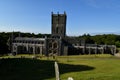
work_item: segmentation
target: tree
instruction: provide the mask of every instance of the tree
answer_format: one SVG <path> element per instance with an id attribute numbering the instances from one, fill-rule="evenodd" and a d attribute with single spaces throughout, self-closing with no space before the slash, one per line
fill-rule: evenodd
<path id="1" fill-rule="evenodd" d="M 94 40 L 93 42 L 92 38 L 90 34 L 85 34 L 81 36 L 85 41 L 87 43 L 94 43 Z"/>

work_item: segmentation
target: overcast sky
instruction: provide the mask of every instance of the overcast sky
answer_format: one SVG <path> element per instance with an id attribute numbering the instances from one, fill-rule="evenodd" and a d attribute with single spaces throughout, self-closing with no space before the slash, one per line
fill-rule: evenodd
<path id="1" fill-rule="evenodd" d="M 120 31 L 120 0 L 0 0 L 0 32 L 5 31 L 5 32 L 12 31 L 17 31 L 35 33 L 51 33 L 51 12 L 57 13 L 58 12 L 63 14 L 64 12 L 65 11 L 66 11 L 67 17 L 67 35 L 74 36 L 81 35 L 85 33 L 95 34 L 98 33 L 119 33 Z"/>

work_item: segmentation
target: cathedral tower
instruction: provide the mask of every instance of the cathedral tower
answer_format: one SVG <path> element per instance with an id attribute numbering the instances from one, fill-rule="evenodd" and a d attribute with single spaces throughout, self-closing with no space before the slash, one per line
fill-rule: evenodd
<path id="1" fill-rule="evenodd" d="M 55 14 L 54 15 L 52 11 L 52 15 L 50 16 L 52 16 L 52 20 L 51 24 L 52 28 L 51 31 L 52 29 L 52 36 L 57 37 L 65 37 L 66 35 L 66 22 L 67 16 L 65 12 L 63 13 L 65 14 L 58 14 L 60 13 Z"/>

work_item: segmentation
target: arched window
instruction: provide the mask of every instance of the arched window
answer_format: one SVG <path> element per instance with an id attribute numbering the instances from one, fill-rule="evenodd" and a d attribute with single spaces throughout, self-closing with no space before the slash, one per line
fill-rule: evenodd
<path id="1" fill-rule="evenodd" d="M 34 48 L 30 47 L 30 53 L 33 53 L 33 49 Z"/>
<path id="2" fill-rule="evenodd" d="M 56 33 L 59 33 L 59 29 L 60 28 L 56 27 Z"/>
<path id="3" fill-rule="evenodd" d="M 58 46 L 56 41 L 54 44 L 53 42 L 53 48 L 57 48 Z"/>
<path id="4" fill-rule="evenodd" d="M 49 46 L 49 48 L 52 48 L 52 43 L 50 41 Z"/>
<path id="5" fill-rule="evenodd" d="M 27 51 L 27 49 L 24 45 L 23 50 L 23 51 Z"/>
<path id="6" fill-rule="evenodd" d="M 41 53 L 40 52 L 40 48 L 38 46 L 37 48 L 37 54 Z"/>

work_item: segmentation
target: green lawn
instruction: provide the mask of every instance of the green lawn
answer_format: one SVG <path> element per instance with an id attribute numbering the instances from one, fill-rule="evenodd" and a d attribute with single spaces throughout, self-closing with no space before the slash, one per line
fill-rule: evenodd
<path id="1" fill-rule="evenodd" d="M 74 79 L 75 80 L 120 80 L 120 59 L 112 56 L 110 55 L 80 55 L 78 56 L 61 56 L 56 58 L 57 62 L 58 61 L 60 72 L 60 76 L 61 80 L 67 80 L 68 77 L 73 77 Z M 54 58 L 53 60 L 51 56 L 50 58 L 43 57 L 39 59 L 31 59 L 31 55 L 21 55 L 26 57 L 28 58 L 20 58 L 20 55 L 19 55 L 14 57 L 12 56 L 7 56 L 1 57 L 0 62 L 0 80 L 55 80 L 54 65 Z"/>

